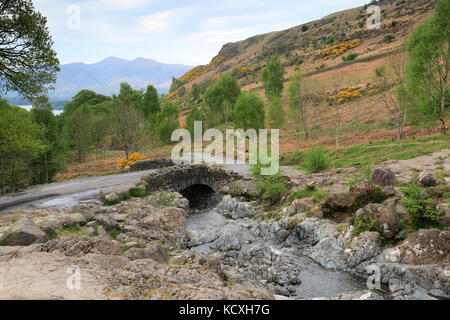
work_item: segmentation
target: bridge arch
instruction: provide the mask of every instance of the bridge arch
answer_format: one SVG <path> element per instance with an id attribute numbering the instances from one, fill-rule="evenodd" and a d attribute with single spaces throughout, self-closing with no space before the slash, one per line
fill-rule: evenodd
<path id="1" fill-rule="evenodd" d="M 181 193 L 191 187 L 196 186 L 206 186 L 216 193 L 227 183 L 234 179 L 240 178 L 239 175 L 233 172 L 228 172 L 224 169 L 206 165 L 178 165 L 176 166 L 168 167 L 153 172 L 143 177 L 141 183 L 145 185 L 147 190 L 151 192 L 159 190 L 173 190 Z"/>

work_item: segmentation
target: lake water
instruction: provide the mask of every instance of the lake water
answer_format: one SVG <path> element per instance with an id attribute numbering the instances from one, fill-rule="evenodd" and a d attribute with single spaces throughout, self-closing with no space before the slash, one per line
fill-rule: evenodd
<path id="1" fill-rule="evenodd" d="M 32 109 L 32 105 L 27 105 L 23 106 L 18 106 L 25 109 L 29 111 Z M 55 115 L 59 115 L 64 111 L 62 110 L 53 110 L 53 112 Z"/>

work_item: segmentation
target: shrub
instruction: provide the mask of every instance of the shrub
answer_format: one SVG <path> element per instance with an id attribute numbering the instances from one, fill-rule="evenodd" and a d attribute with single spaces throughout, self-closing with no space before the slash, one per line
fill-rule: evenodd
<path id="1" fill-rule="evenodd" d="M 395 36 L 391 34 L 387 35 L 386 35 L 383 40 L 384 43 L 391 43 L 395 38 Z"/>
<path id="2" fill-rule="evenodd" d="M 418 229 L 428 224 L 434 225 L 442 216 L 442 213 L 441 213 L 435 209 L 436 203 L 431 199 L 426 197 L 424 193 L 422 188 L 419 186 L 417 177 L 404 189 L 405 197 L 401 201 L 406 207 L 407 213 L 413 217 L 413 228 Z"/>
<path id="3" fill-rule="evenodd" d="M 359 54 L 353 53 L 350 54 L 345 57 L 343 57 L 343 60 L 346 61 L 346 62 L 355 60 L 358 55 Z"/>
<path id="4" fill-rule="evenodd" d="M 287 191 L 283 178 L 280 172 L 274 175 L 270 176 L 266 176 L 260 175 L 262 164 L 258 164 L 253 166 L 251 170 L 255 185 L 260 195 L 263 200 L 268 200 L 272 204 L 276 204 L 284 195 Z"/>
<path id="5" fill-rule="evenodd" d="M 356 236 L 358 236 L 362 233 L 367 231 L 378 232 L 379 232 L 378 227 L 378 219 L 375 219 L 371 221 L 366 218 L 359 217 L 355 219 L 354 224 L 354 229 L 353 231 Z"/>
<path id="6" fill-rule="evenodd" d="M 309 174 L 319 172 L 329 168 L 331 163 L 329 159 L 323 150 L 319 148 L 312 148 L 306 152 L 305 158 L 303 164 Z"/>

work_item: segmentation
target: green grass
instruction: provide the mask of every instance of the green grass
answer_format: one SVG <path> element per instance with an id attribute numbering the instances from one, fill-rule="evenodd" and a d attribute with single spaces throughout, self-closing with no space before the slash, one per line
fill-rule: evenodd
<path id="1" fill-rule="evenodd" d="M 103 199 L 104 204 L 108 206 L 116 205 L 117 204 L 123 201 L 129 200 L 133 198 L 144 198 L 148 197 L 151 193 L 141 190 L 137 188 L 131 188 L 128 192 L 120 194 L 117 199 L 113 200 L 109 200 Z"/>
<path id="2" fill-rule="evenodd" d="M 111 229 L 107 231 L 110 236 L 110 240 L 117 240 L 117 236 L 121 234 L 122 233 L 122 229 L 120 228 L 113 228 L 115 229 Z"/>
<path id="3" fill-rule="evenodd" d="M 333 167 L 340 168 L 359 166 L 365 166 L 373 164 L 378 164 L 390 160 L 406 160 L 411 159 L 438 151 L 444 149 L 450 149 L 449 135 L 446 136 L 428 137 L 417 139 L 410 139 L 397 142 L 382 142 L 366 144 L 345 148 L 338 150 L 329 150 L 325 152 L 331 160 Z M 305 169 L 301 161 L 304 157 L 304 152 L 295 152 L 281 156 L 281 165 L 298 165 L 301 170 Z"/>

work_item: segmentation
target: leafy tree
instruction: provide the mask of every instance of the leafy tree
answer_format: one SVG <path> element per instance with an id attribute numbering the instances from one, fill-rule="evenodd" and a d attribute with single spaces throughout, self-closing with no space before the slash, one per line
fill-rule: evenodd
<path id="1" fill-rule="evenodd" d="M 31 162 L 45 151 L 45 147 L 42 142 L 43 134 L 44 133 L 42 127 L 32 123 L 30 114 L 28 112 L 9 106 L 5 101 L 0 99 L 0 173 L 0 193 L 16 191 L 30 184 L 32 175 L 31 168 Z"/>
<path id="2" fill-rule="evenodd" d="M 204 130 L 205 128 L 205 117 L 204 113 L 202 109 L 198 107 L 193 107 L 190 111 L 186 118 L 186 128 L 190 133 L 192 138 L 193 136 L 194 138 L 194 125 L 195 121 L 202 121 L 202 126 Z"/>
<path id="3" fill-rule="evenodd" d="M 172 93 L 179 89 L 179 88 L 185 84 L 185 82 L 174 77 L 172 77 L 172 82 L 171 86 L 169 90 L 169 93 Z"/>
<path id="4" fill-rule="evenodd" d="M 140 90 L 134 90 L 128 83 L 124 82 L 120 84 L 120 91 L 118 95 L 117 96 L 113 95 L 113 99 L 115 99 L 121 104 L 126 104 L 140 110 L 144 113 L 144 116 L 146 113 L 144 103 L 144 95 L 142 91 Z"/>
<path id="5" fill-rule="evenodd" d="M 446 124 L 446 117 L 448 114 L 448 104 L 446 101 L 448 94 L 448 87 L 449 79 L 448 75 L 450 67 L 450 0 L 438 0 L 433 16 L 420 25 L 410 36 L 407 43 L 407 50 L 409 59 L 408 72 L 408 82 L 410 90 L 417 98 L 417 105 L 413 106 L 414 110 L 418 111 L 427 116 L 431 116 L 441 123 L 441 131 L 444 135 L 447 129 Z"/>
<path id="6" fill-rule="evenodd" d="M 265 116 L 264 103 L 261 98 L 252 93 L 247 92 L 243 92 L 238 98 L 234 109 L 232 113 L 232 119 L 234 124 L 236 128 L 240 128 L 245 130 L 252 129 L 256 130 L 261 129 L 265 127 Z"/>
<path id="7" fill-rule="evenodd" d="M 43 133 L 42 142 L 45 148 L 44 152 L 37 158 L 33 160 L 32 165 L 33 173 L 32 184 L 41 184 L 53 182 L 53 178 L 61 168 L 61 156 L 62 150 L 58 133 L 57 119 L 53 112 L 53 108 L 50 103 L 47 96 L 40 96 L 34 100 L 32 109 L 31 110 L 32 122 L 43 128 Z"/>
<path id="8" fill-rule="evenodd" d="M 193 102 L 197 102 L 199 100 L 202 93 L 201 90 L 201 86 L 198 84 L 193 84 L 190 95 Z"/>
<path id="9" fill-rule="evenodd" d="M 111 98 L 100 94 L 95 93 L 94 91 L 88 90 L 82 90 L 73 97 L 71 101 L 67 102 L 65 106 L 63 116 L 70 116 L 75 110 L 84 105 L 87 106 L 93 106 L 98 105 L 111 100 Z"/>
<path id="10" fill-rule="evenodd" d="M 0 92 L 16 91 L 29 98 L 35 97 L 41 93 L 47 91 L 49 86 L 56 81 L 56 74 L 59 70 L 59 63 L 55 52 L 52 48 L 53 44 L 50 34 L 46 25 L 47 21 L 45 17 L 35 10 L 32 1 L 28 0 L 3 0 L 0 5 L 0 81 L 2 84 Z"/>
<path id="11" fill-rule="evenodd" d="M 82 105 L 75 110 L 72 114 L 64 119 L 64 132 L 66 139 L 69 143 L 69 147 L 75 149 L 77 160 L 80 164 L 86 160 L 88 148 L 91 142 L 91 126 L 89 108 L 87 105 Z"/>
<path id="12" fill-rule="evenodd" d="M 159 112 L 161 108 L 158 93 L 155 87 L 151 85 L 149 85 L 144 95 L 143 101 L 144 103 L 144 112 L 146 117 L 147 117 L 151 114 L 155 114 Z"/>
<path id="13" fill-rule="evenodd" d="M 276 129 L 280 129 L 285 125 L 286 119 L 286 112 L 285 112 L 282 98 L 278 97 L 274 97 L 270 102 L 269 104 L 268 111 L 268 115 L 269 123 L 270 127 Z"/>
<path id="14" fill-rule="evenodd" d="M 266 69 L 263 71 L 261 80 L 262 80 L 265 91 L 266 97 L 270 100 L 276 96 L 281 97 L 284 85 L 284 78 L 285 70 L 281 63 L 280 59 L 278 54 L 273 56 L 268 59 Z"/>
<path id="15" fill-rule="evenodd" d="M 240 87 L 237 82 L 235 78 L 229 75 L 225 75 L 218 80 L 213 86 L 206 91 L 205 98 L 205 102 L 209 112 L 209 116 L 213 125 L 223 122 L 228 120 L 228 117 L 233 108 L 240 93 Z"/>
<path id="16" fill-rule="evenodd" d="M 116 146 L 121 150 L 125 152 L 126 158 L 128 161 L 130 153 L 137 151 L 140 146 L 144 143 L 144 125 L 145 119 L 142 111 L 127 103 L 118 99 L 115 99 L 112 104 L 111 121 Z"/>
<path id="17" fill-rule="evenodd" d="M 179 117 L 179 111 L 178 107 L 174 104 L 170 102 L 163 103 L 163 105 L 160 112 L 156 116 L 154 125 L 154 129 L 159 141 L 162 143 L 170 143 L 172 134 L 173 131 L 179 128 L 178 115 Z"/>

